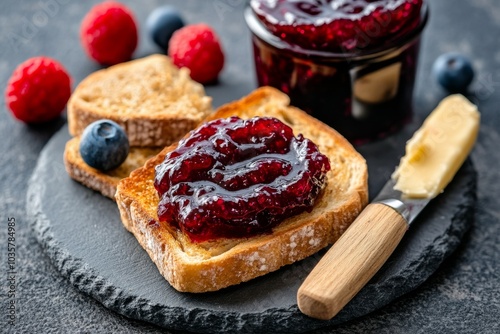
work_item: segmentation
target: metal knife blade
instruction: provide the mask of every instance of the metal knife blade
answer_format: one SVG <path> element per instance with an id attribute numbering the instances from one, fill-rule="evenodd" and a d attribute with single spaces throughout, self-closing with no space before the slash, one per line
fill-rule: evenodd
<path id="1" fill-rule="evenodd" d="M 391 178 L 386 183 L 376 197 L 374 198 L 373 203 L 381 203 L 389 206 L 394 209 L 404 217 L 408 224 L 411 224 L 419 214 L 430 201 L 430 198 L 410 198 L 406 197 L 399 191 L 394 189 L 396 181 Z"/>

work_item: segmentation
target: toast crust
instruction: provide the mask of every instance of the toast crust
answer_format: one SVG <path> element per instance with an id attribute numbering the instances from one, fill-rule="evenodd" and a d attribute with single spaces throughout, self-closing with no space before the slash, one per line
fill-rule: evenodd
<path id="1" fill-rule="evenodd" d="M 69 131 L 72 136 L 79 136 L 89 124 L 100 119 L 110 119 L 122 126 L 127 134 L 131 146 L 163 146 L 168 145 L 178 140 L 187 132 L 195 127 L 212 110 L 210 97 L 206 96 L 202 85 L 190 79 L 188 69 L 184 68 L 178 69 L 167 56 L 157 54 L 112 66 L 92 73 L 78 85 L 68 102 L 68 119 Z"/>
<path id="2" fill-rule="evenodd" d="M 329 157 L 332 169 L 327 175 L 327 185 L 316 201 L 313 209 L 310 213 L 306 212 L 287 219 L 273 229 L 272 233 L 248 238 L 224 239 L 199 243 L 193 243 L 180 231 L 171 227 L 167 222 L 158 222 L 157 209 L 159 198 L 153 184 L 154 180 L 154 167 L 163 161 L 165 154 L 176 148 L 175 144 L 165 148 L 159 154 L 148 160 L 144 166 L 132 172 L 130 176 L 120 181 L 117 189 L 116 198 L 123 224 L 136 238 L 157 266 L 160 272 L 176 290 L 187 292 L 200 292 L 213 291 L 258 277 L 311 255 L 337 240 L 368 202 L 367 169 L 365 160 L 354 149 L 349 142 L 334 130 L 300 110 L 289 106 L 289 100 L 287 96 L 273 88 L 263 87 L 238 101 L 224 105 L 204 120 L 206 121 L 233 116 L 248 118 L 255 116 L 269 116 L 278 118 L 292 127 L 295 135 L 302 134 L 316 143 L 322 153 Z"/>
<path id="3" fill-rule="evenodd" d="M 126 160 L 117 168 L 107 172 L 103 172 L 89 166 L 82 158 L 79 151 L 80 137 L 74 137 L 66 143 L 64 154 L 64 160 L 65 168 L 70 177 L 89 188 L 99 192 L 105 196 L 114 200 L 117 186 L 120 180 L 128 176 L 134 170 L 142 166 L 150 158 L 157 154 L 162 148 L 144 148 L 132 147 Z"/>

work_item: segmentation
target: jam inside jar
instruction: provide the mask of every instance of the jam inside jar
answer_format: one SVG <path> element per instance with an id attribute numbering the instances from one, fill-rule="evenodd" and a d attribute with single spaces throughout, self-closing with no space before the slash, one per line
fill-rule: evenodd
<path id="1" fill-rule="evenodd" d="M 353 144 L 358 145 L 388 136 L 401 128 L 412 116 L 412 99 L 421 33 L 427 21 L 428 6 L 421 0 L 252 0 L 245 12 L 245 19 L 252 33 L 256 74 L 259 86 L 274 86 L 289 95 L 292 104 L 304 110 L 340 132 Z"/>

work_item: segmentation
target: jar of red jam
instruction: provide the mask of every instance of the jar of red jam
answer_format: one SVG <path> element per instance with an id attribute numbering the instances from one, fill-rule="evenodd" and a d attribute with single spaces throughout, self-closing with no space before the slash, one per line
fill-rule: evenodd
<path id="1" fill-rule="evenodd" d="M 252 0 L 245 12 L 245 19 L 252 33 L 256 73 L 259 86 L 274 86 L 289 95 L 292 104 L 306 111 L 337 130 L 354 144 L 360 144 L 384 137 L 398 130 L 412 117 L 412 99 L 421 33 L 427 21 L 428 9 L 424 0 Z"/>

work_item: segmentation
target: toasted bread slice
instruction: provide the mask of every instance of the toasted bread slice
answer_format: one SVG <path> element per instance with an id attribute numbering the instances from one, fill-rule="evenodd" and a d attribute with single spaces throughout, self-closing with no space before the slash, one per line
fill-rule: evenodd
<path id="1" fill-rule="evenodd" d="M 299 109 L 289 106 L 289 98 L 273 88 L 265 87 L 257 90 L 240 100 L 223 106 L 205 120 L 230 117 L 234 115 L 244 118 L 259 116 L 276 117 L 293 128 L 295 135 L 302 134 L 317 144 L 321 152 L 329 157 L 332 168 L 327 175 L 327 185 L 316 201 L 311 213 L 306 212 L 287 219 L 273 229 L 272 233 L 248 238 L 226 239 L 195 243 L 179 230 L 170 226 L 167 222 L 159 222 L 157 212 L 159 198 L 153 184 L 155 175 L 155 166 L 162 162 L 167 152 L 176 148 L 175 144 L 166 148 L 120 182 L 117 189 L 116 199 L 125 228 L 132 232 L 157 266 L 160 272 L 176 290 L 188 292 L 201 292 L 212 291 L 243 282 L 276 270 L 283 266 L 305 258 L 336 241 L 352 222 L 368 201 L 367 168 L 364 158 L 337 132 Z"/>
<path id="2" fill-rule="evenodd" d="M 130 146 L 164 146 L 178 140 L 187 132 L 195 127 L 212 110 L 210 97 L 206 96 L 203 86 L 190 78 L 189 71 L 185 68 L 178 69 L 166 55 L 154 55 L 120 64 L 93 73 L 83 80 L 74 91 L 68 103 L 68 117 L 69 131 L 72 136 L 77 136 L 81 135 L 86 126 L 99 119 L 111 119 L 123 127 L 128 135 Z"/>
<path id="3" fill-rule="evenodd" d="M 66 170 L 70 177 L 91 189 L 95 190 L 114 200 L 117 186 L 120 180 L 130 175 L 132 171 L 144 165 L 147 160 L 160 152 L 163 147 L 153 147 L 149 148 L 131 147 L 126 160 L 117 168 L 107 172 L 103 172 L 87 165 L 80 155 L 79 147 L 80 143 L 80 137 L 74 137 L 66 143 L 64 154 L 64 161 Z"/>

